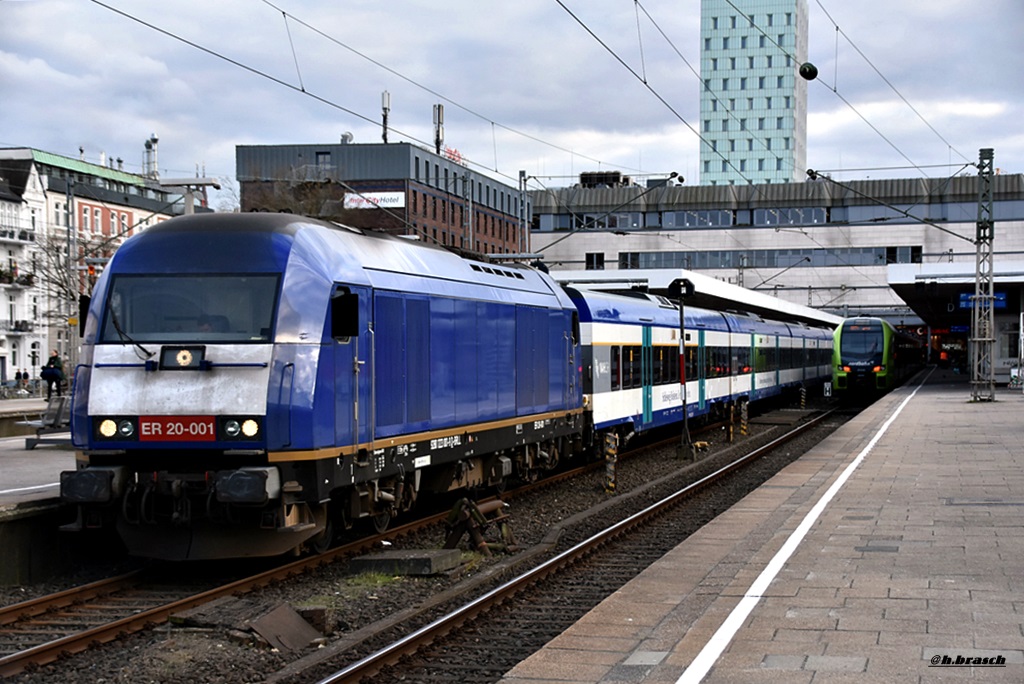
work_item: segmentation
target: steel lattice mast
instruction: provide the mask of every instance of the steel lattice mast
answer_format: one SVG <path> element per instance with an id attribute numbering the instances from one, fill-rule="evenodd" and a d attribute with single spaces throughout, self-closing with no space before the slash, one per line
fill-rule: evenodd
<path id="1" fill-rule="evenodd" d="M 976 234 L 976 272 L 975 291 L 972 302 L 971 356 L 972 360 L 971 377 L 972 401 L 993 401 L 995 385 L 993 355 L 995 327 L 994 323 L 993 242 L 994 223 L 993 218 L 993 150 L 989 148 L 980 149 L 978 173 L 978 216 Z"/>

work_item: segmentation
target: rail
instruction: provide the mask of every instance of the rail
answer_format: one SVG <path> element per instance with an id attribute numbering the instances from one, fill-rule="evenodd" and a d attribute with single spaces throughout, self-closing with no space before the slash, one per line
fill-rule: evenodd
<path id="1" fill-rule="evenodd" d="M 409 656 L 487 610 L 506 601 L 524 588 L 543 579 L 592 552 L 613 539 L 657 516 L 687 499 L 741 467 L 793 439 L 831 416 L 834 411 L 827 411 L 770 442 L 756 449 L 675 493 L 619 522 L 472 601 L 382 649 L 321 680 L 317 684 L 337 684 L 357 682 L 374 675 L 386 666 L 397 664 L 404 657 Z"/>

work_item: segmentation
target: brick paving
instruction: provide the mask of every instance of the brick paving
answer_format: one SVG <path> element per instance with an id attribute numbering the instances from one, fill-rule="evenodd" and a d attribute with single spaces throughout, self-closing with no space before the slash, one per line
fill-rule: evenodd
<path id="1" fill-rule="evenodd" d="M 966 378 L 936 369 L 825 508 L 724 647 L 702 681 L 720 683 L 847 683 L 1024 682 L 1024 411 L 1024 393 L 999 387 L 995 402 L 972 403 Z M 908 385 L 886 396 L 670 553 L 538 652 L 507 673 L 501 684 L 620 682 L 676 683 L 741 600 L 757 577 L 840 473 L 851 463 L 917 385 Z M 971 660 L 986 658 L 1000 666 L 971 665 Z"/>

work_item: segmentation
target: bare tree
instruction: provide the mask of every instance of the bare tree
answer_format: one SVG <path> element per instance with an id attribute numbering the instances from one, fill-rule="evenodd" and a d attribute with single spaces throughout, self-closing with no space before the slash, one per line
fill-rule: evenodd
<path id="1" fill-rule="evenodd" d="M 67 234 L 49 233 L 39 243 L 33 258 L 32 278 L 42 289 L 49 306 L 41 313 L 49 325 L 66 324 L 68 317 L 77 315 L 80 294 L 90 294 L 103 265 L 113 254 L 121 240 L 119 236 L 92 236 L 79 232 L 74 244 L 70 243 Z"/>
<path id="2" fill-rule="evenodd" d="M 217 212 L 232 213 L 240 211 L 241 203 L 240 191 L 236 179 L 229 177 L 219 177 L 218 180 L 221 186 L 218 192 L 218 200 L 215 208 Z"/>

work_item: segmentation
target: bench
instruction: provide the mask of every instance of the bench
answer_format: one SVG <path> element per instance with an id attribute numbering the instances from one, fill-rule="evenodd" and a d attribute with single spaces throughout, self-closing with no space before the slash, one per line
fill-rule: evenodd
<path id="1" fill-rule="evenodd" d="M 25 449 L 32 450 L 39 444 L 71 444 L 70 429 L 70 418 L 71 402 L 70 397 L 57 396 L 49 399 L 45 410 L 40 419 L 18 421 L 17 424 L 35 428 L 35 437 L 27 437 L 25 441 Z M 52 434 L 69 433 L 65 436 L 55 437 L 43 436 Z"/>

